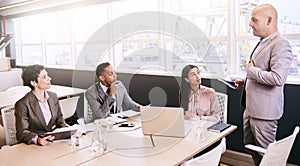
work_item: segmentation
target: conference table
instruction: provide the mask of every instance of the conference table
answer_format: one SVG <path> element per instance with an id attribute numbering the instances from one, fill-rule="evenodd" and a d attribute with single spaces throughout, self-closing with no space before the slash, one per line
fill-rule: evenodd
<path id="1" fill-rule="evenodd" d="M 209 126 L 211 123 L 204 121 L 196 121 L 188 135 L 184 138 L 180 138 L 148 135 L 143 135 L 140 120 L 140 116 L 136 116 L 128 119 L 128 121 L 136 125 L 132 128 L 122 128 L 115 125 L 106 131 L 106 137 L 108 144 L 107 150 L 101 154 L 96 154 L 91 147 L 91 139 L 94 133 L 93 131 L 87 133 L 79 138 L 79 146 L 75 147 L 72 147 L 69 139 L 55 141 L 47 146 L 29 145 L 23 143 L 12 146 L 5 146 L 0 149 L 0 165 L 74 165 L 90 166 L 99 165 L 164 165 L 179 165 L 205 149 L 237 129 L 237 126 L 233 125 L 220 133 L 216 132 L 208 131 L 203 132 L 200 137 L 198 132 L 199 124 Z"/>

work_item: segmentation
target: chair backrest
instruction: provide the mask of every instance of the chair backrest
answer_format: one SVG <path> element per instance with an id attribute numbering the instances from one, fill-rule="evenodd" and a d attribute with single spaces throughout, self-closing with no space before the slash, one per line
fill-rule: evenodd
<path id="1" fill-rule="evenodd" d="M 295 139 L 299 131 L 299 126 L 296 126 L 292 135 L 289 136 L 278 141 L 272 143 L 268 146 L 265 154 L 264 155 L 260 164 L 260 166 L 279 165 L 286 165 L 289 154 L 293 145 Z"/>
<path id="2" fill-rule="evenodd" d="M 9 145 L 13 145 L 18 143 L 17 138 L 16 140 L 16 135 L 15 118 L 15 114 L 14 116 L 15 111 L 14 106 L 9 106 L 2 109 L 1 110 L 2 117 L 4 130 L 5 134 L 6 144 Z"/>
<path id="3" fill-rule="evenodd" d="M 84 102 L 84 117 L 85 123 L 89 123 L 93 122 L 93 112 L 91 108 L 86 99 L 85 97 Z"/>
<path id="4" fill-rule="evenodd" d="M 64 120 L 65 119 L 66 119 L 74 115 L 77 106 L 78 100 L 80 96 L 76 96 L 72 97 L 64 99 L 59 100 L 60 105 Z"/>
<path id="5" fill-rule="evenodd" d="M 188 166 L 199 166 L 203 165 L 214 166 L 218 166 L 221 158 L 222 153 L 225 152 L 226 148 L 226 138 L 223 138 L 219 145 L 213 149 L 202 155 L 187 161 L 181 165 Z"/>
<path id="6" fill-rule="evenodd" d="M 227 123 L 227 115 L 228 95 L 223 93 L 218 92 L 214 92 L 216 93 L 216 98 L 217 96 L 220 112 L 220 116 L 219 114 L 220 120 L 220 122 Z"/>

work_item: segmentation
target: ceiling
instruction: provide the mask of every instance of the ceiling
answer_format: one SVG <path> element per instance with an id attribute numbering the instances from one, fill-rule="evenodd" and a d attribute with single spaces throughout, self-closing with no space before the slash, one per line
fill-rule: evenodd
<path id="1" fill-rule="evenodd" d="M 1 16 L 5 16 L 7 18 L 14 18 L 22 16 L 29 15 L 37 13 L 52 11 L 65 9 L 67 8 L 78 7 L 86 5 L 98 4 L 112 2 L 117 1 L 119 0 L 0 0 L 0 14 Z"/>

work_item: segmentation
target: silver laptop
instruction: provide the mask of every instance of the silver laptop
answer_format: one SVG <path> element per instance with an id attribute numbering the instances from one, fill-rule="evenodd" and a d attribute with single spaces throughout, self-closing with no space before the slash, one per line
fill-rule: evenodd
<path id="1" fill-rule="evenodd" d="M 157 135 L 161 136 L 178 137 L 185 137 L 191 129 L 193 122 L 184 120 L 184 112 L 183 108 L 173 107 L 152 107 L 152 106 L 147 110 L 141 110 L 141 116 L 142 128 L 143 134 L 148 135 Z"/>

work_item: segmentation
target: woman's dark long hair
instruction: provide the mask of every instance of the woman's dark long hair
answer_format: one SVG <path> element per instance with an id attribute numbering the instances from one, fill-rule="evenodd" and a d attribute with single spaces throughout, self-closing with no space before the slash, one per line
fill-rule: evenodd
<path id="1" fill-rule="evenodd" d="M 181 81 L 180 98 L 180 105 L 186 112 L 188 109 L 189 98 L 190 92 L 190 88 L 191 90 L 190 84 L 184 79 L 187 78 L 189 73 L 192 68 L 195 68 L 200 69 L 197 66 L 193 65 L 188 65 L 184 67 L 182 71 L 181 77 Z"/>

